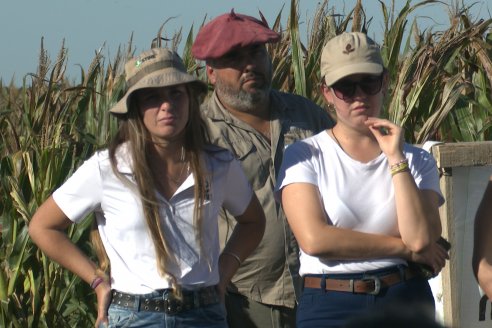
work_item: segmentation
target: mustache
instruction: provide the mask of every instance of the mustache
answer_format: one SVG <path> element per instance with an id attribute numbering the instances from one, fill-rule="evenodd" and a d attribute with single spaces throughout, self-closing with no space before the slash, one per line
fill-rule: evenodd
<path id="1" fill-rule="evenodd" d="M 259 72 L 248 72 L 242 76 L 240 80 L 241 84 L 249 80 L 261 78 L 260 79 L 266 80 L 266 76 L 263 74 Z"/>

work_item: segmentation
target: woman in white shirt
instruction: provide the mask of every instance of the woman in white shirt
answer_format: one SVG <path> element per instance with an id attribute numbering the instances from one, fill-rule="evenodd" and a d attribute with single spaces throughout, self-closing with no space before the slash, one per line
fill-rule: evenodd
<path id="1" fill-rule="evenodd" d="M 228 151 L 207 144 L 199 109 L 200 101 L 207 88 L 205 84 L 186 72 L 183 62 L 175 52 L 162 48 L 153 48 L 132 59 L 125 65 L 127 88 L 126 94 L 110 111 L 121 119 L 120 129 L 106 150 L 96 152 L 58 189 L 40 206 L 30 223 L 29 232 L 33 240 L 47 255 L 91 285 L 97 295 L 98 311 L 96 326 L 123 327 L 165 327 L 169 325 L 183 327 L 227 327 L 225 309 L 222 302 L 226 286 L 241 263 L 254 249 L 262 238 L 264 227 L 264 214 L 239 164 Z M 94 211 L 103 248 L 109 260 L 109 277 L 75 245 L 67 238 L 65 231 L 70 224 L 79 222 Z M 217 221 L 222 206 L 234 214 L 238 223 L 231 238 L 220 256 Z"/>
<path id="2" fill-rule="evenodd" d="M 403 301 L 405 305 L 426 303 L 433 312 L 433 297 L 427 281 L 406 265 L 408 260 L 428 264 L 436 274 L 444 266 L 447 252 L 436 243 L 441 233 L 438 206 L 444 202 L 439 188 L 438 174 L 434 159 L 426 151 L 404 143 L 402 128 L 379 117 L 388 80 L 379 49 L 375 43 L 363 33 L 343 33 L 327 42 L 323 50 L 321 61 L 322 90 L 325 100 L 335 108 L 337 115 L 336 127 L 289 146 L 286 150 L 277 183 L 277 197 L 281 202 L 289 223 L 301 248 L 300 271 L 305 286 L 297 310 L 297 327 L 340 327 L 349 318 L 376 305 Z"/>

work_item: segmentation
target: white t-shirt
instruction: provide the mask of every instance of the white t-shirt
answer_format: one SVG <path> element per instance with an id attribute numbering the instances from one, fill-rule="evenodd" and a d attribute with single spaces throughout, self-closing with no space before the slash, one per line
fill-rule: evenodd
<path id="1" fill-rule="evenodd" d="M 393 236 L 400 236 L 398 228 L 393 184 L 386 157 L 383 153 L 376 158 L 367 163 L 362 163 L 353 159 L 345 153 L 327 133 L 324 131 L 314 136 L 295 143 L 286 149 L 277 181 L 276 196 L 278 200 L 280 190 L 285 186 L 292 183 L 309 183 L 318 187 L 327 216 L 334 226 L 362 232 L 388 235 Z M 299 274 L 346 273 L 355 273 L 387 267 L 392 265 L 406 263 L 404 259 L 398 258 L 385 258 L 361 260 L 331 260 L 310 256 L 301 250 L 300 259 L 301 265 Z M 404 154 L 408 160 L 411 173 L 419 189 L 426 189 L 433 190 L 440 195 L 440 204 L 444 202 L 439 186 L 439 179 L 435 159 L 426 151 L 405 143 L 404 148 Z"/>
<path id="2" fill-rule="evenodd" d="M 169 277 L 161 277 L 157 269 L 155 248 L 150 235 L 137 192 L 121 182 L 113 173 L 107 150 L 96 153 L 81 166 L 53 195 L 55 201 L 72 222 L 79 222 L 91 212 L 95 211 L 100 235 L 111 264 L 111 272 L 112 288 L 128 293 L 142 294 L 170 287 Z M 194 179 L 191 173 L 168 201 L 157 192 L 157 197 L 161 204 L 161 217 L 164 228 L 164 234 L 178 261 L 178 265 L 169 266 L 169 270 L 177 280 L 178 284 L 185 288 L 192 289 L 217 284 L 219 280 L 218 265 L 219 249 L 218 226 L 218 215 L 222 206 L 236 216 L 244 212 L 252 197 L 252 190 L 239 164 L 228 151 L 213 147 L 203 153 L 207 169 L 212 174 L 207 180 L 207 195 L 203 213 L 202 239 L 204 248 L 201 256 L 193 222 L 194 198 Z M 123 145 L 117 150 L 118 170 L 132 180 L 132 166 L 127 153 L 127 147 Z"/>

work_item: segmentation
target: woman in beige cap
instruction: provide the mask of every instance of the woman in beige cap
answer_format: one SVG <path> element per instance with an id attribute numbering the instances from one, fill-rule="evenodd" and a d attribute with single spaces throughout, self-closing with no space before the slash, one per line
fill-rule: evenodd
<path id="1" fill-rule="evenodd" d="M 261 240 L 264 229 L 264 214 L 239 164 L 228 151 L 206 144 L 199 106 L 201 97 L 206 90 L 206 85 L 187 73 L 182 61 L 174 51 L 155 47 L 132 59 L 125 65 L 127 88 L 126 95 L 110 111 L 121 119 L 120 129 L 106 150 L 96 152 L 58 189 L 38 209 L 29 226 L 30 235 L 43 252 L 90 284 L 97 296 L 98 306 L 96 326 L 123 327 L 227 327 L 225 309 L 222 301 L 225 287 L 241 263 Z M 90 212 L 95 214 L 103 250 L 109 260 L 109 278 L 64 233 L 70 224 L 81 222 Z M 223 207 L 234 214 L 238 222 L 232 236 L 220 257 L 217 222 L 218 213 Z"/>
<path id="2" fill-rule="evenodd" d="M 281 201 L 289 223 L 300 245 L 300 274 L 303 278 L 304 286 L 297 313 L 297 327 L 338 327 L 346 323 L 347 319 L 379 305 L 402 302 L 405 306 L 417 304 L 434 311 L 434 300 L 427 280 L 408 267 L 407 260 L 428 264 L 436 274 L 445 266 L 447 251 L 436 243 L 441 233 L 438 207 L 443 203 L 435 161 L 426 151 L 404 143 L 402 129 L 388 120 L 379 118 L 388 81 L 379 48 L 372 40 L 362 33 L 343 33 L 327 42 L 323 50 L 321 62 L 322 92 L 327 103 L 335 108 L 337 115 L 336 127 L 287 147 L 277 183 L 277 199 Z"/>

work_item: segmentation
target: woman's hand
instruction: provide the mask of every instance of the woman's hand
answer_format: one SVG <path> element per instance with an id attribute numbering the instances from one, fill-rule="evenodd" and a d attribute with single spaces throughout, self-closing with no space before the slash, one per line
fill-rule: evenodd
<path id="1" fill-rule="evenodd" d="M 429 266 L 433 269 L 434 274 L 438 274 L 441 271 L 449 257 L 448 251 L 442 246 L 439 243 L 435 242 L 421 252 L 417 253 L 413 252 L 412 251 L 409 260 L 415 262 L 425 264 Z"/>
<path id="2" fill-rule="evenodd" d="M 404 138 L 403 137 L 403 129 L 399 126 L 387 120 L 374 117 L 370 117 L 364 122 L 368 127 L 375 137 L 381 149 L 388 159 L 389 164 L 393 164 L 403 159 L 404 159 L 402 151 L 403 149 Z"/>
<path id="3" fill-rule="evenodd" d="M 111 288 L 108 282 L 104 281 L 98 285 L 95 289 L 97 300 L 98 305 L 97 310 L 98 311 L 97 318 L 95 324 L 95 328 L 104 327 L 108 327 L 109 322 L 108 317 L 108 310 L 111 300 Z"/>

